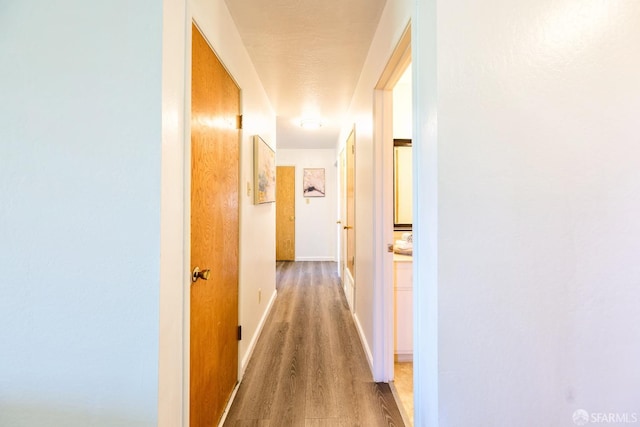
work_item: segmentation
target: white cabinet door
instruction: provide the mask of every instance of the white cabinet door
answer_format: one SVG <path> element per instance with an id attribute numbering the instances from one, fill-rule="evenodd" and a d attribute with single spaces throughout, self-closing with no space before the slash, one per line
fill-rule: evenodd
<path id="1" fill-rule="evenodd" d="M 395 322 L 394 328 L 395 336 L 395 354 L 398 361 L 411 361 L 413 353 L 413 333 L 412 329 L 413 323 L 413 297 L 412 262 L 394 262 Z"/>

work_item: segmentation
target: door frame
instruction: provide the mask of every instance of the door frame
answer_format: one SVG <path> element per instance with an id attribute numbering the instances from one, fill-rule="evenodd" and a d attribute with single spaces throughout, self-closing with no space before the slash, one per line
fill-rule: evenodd
<path id="1" fill-rule="evenodd" d="M 337 242 L 339 274 L 342 281 L 343 288 L 346 294 L 347 289 L 346 274 L 346 240 L 344 237 L 343 225 L 347 223 L 346 216 L 346 146 L 345 144 L 339 152 L 337 157 L 338 171 L 338 185 L 337 194 L 339 195 L 338 200 L 338 209 L 337 213 L 338 217 L 337 226 Z"/>
<path id="2" fill-rule="evenodd" d="M 374 181 L 374 190 L 376 197 L 374 224 L 375 237 L 374 260 L 376 266 L 374 280 L 374 380 L 384 382 L 393 372 L 393 333 L 388 327 L 393 325 L 393 289 L 389 286 L 385 290 L 385 278 L 392 270 L 392 258 L 385 259 L 386 248 L 384 244 L 386 221 L 392 221 L 392 191 L 385 187 L 384 174 L 392 174 L 392 161 L 385 157 L 384 144 L 385 132 L 390 132 L 392 124 L 388 110 L 391 100 L 385 90 L 394 74 L 400 72 L 403 55 L 408 55 L 412 63 L 413 87 L 413 180 L 414 196 L 413 213 L 414 251 L 413 274 L 414 285 L 413 306 L 414 378 L 414 401 L 423 403 L 414 407 L 414 425 L 438 426 L 439 420 L 439 402 L 438 261 L 438 134 L 437 116 L 438 112 L 437 79 L 437 20 L 436 1 L 414 4 L 412 20 L 403 34 L 374 91 L 374 163 L 376 167 L 388 166 Z M 393 179 L 386 179 L 390 186 Z"/>
<path id="3" fill-rule="evenodd" d="M 195 24 L 206 38 L 207 33 L 198 23 L 199 19 L 190 2 L 182 0 L 163 0 L 162 105 L 162 135 L 160 219 L 161 223 L 159 291 L 160 303 L 159 314 L 158 399 L 158 427 L 189 426 L 190 372 L 190 300 L 191 282 L 190 261 L 191 141 L 191 83 L 192 46 L 191 23 Z M 242 88 L 233 75 L 229 73 L 240 89 L 240 115 L 243 111 Z M 239 358 L 237 377 L 241 378 L 241 362 Z M 237 391 L 238 383 L 230 398 L 231 403 Z M 245 138 L 240 129 L 240 142 Z"/>
<path id="4" fill-rule="evenodd" d="M 344 148 L 345 158 L 345 192 L 344 196 L 345 210 L 345 221 L 342 225 L 344 239 L 345 257 L 345 283 L 347 300 L 351 311 L 355 316 L 357 303 L 356 304 L 357 285 L 356 281 L 357 273 L 357 241 L 356 237 L 357 231 L 357 205 L 356 201 L 357 195 L 357 178 L 356 174 L 357 168 L 357 138 L 356 125 L 353 124 L 345 142 Z M 350 167 L 349 160 L 350 156 L 349 149 L 349 140 L 353 140 L 351 156 L 353 163 L 353 183 L 352 181 L 353 191 L 352 212 L 350 212 L 349 205 L 349 181 Z M 352 234 L 352 269 L 349 268 L 349 234 Z M 353 219 L 352 223 L 349 223 L 350 213 L 352 214 Z"/>
<path id="5" fill-rule="evenodd" d="M 161 224 L 160 241 L 158 395 L 158 427 L 189 426 L 189 397 L 190 323 L 184 319 L 190 311 L 190 240 L 190 175 L 191 147 L 190 123 L 191 39 L 191 23 L 193 18 L 189 3 L 182 0 L 163 0 L 162 87 L 162 134 L 160 220 Z"/>
<path id="6" fill-rule="evenodd" d="M 375 193 L 379 195 L 376 199 L 374 222 L 374 331 L 373 370 L 374 380 L 380 382 L 391 382 L 394 377 L 394 321 L 393 256 L 387 249 L 387 245 L 393 243 L 393 124 L 393 89 L 411 61 L 411 24 L 409 23 L 403 33 L 374 90 L 374 166 L 382 172 L 374 176 Z"/>
<path id="7" fill-rule="evenodd" d="M 224 376 L 224 389 L 220 394 L 221 400 L 216 400 L 215 405 L 221 412 L 213 414 L 219 416 L 218 421 L 222 425 L 239 386 L 240 370 L 240 344 L 236 329 L 240 323 L 240 288 L 240 235 L 241 201 L 242 197 L 241 188 L 242 177 L 241 172 L 242 131 L 240 122 L 235 122 L 231 127 L 233 136 L 229 135 L 229 139 L 225 136 L 224 143 L 231 152 L 237 150 L 237 159 L 230 165 L 232 174 L 238 179 L 231 187 L 226 187 L 236 198 L 237 205 L 230 217 L 234 219 L 236 228 L 232 240 L 236 250 L 236 259 L 230 262 L 235 263 L 235 269 L 226 271 L 233 275 L 233 279 L 225 283 L 224 286 L 229 286 L 228 290 L 236 294 L 235 304 L 217 306 L 223 311 L 230 310 L 229 315 L 223 321 L 227 335 L 225 340 L 219 342 L 225 346 L 230 346 L 235 354 L 226 354 L 224 363 L 209 367 L 216 367 L 221 370 L 215 374 Z M 234 119 L 242 115 L 242 91 L 239 84 L 225 64 L 197 19 L 193 18 L 189 29 L 190 37 L 190 47 L 189 52 L 193 52 L 193 36 L 197 35 L 205 44 L 206 55 L 212 54 L 215 59 L 214 67 L 222 73 L 223 91 L 214 90 L 211 94 L 215 102 L 233 107 L 224 113 L 233 114 Z M 188 165 L 184 171 L 189 178 L 189 185 L 186 192 L 190 196 L 185 202 L 185 210 L 190 212 L 187 217 L 189 234 L 185 241 L 185 247 L 189 248 L 189 259 L 185 260 L 189 272 L 196 266 L 192 257 L 194 245 L 194 241 L 199 241 L 195 236 L 192 228 L 191 215 L 194 202 L 192 197 L 193 163 L 193 154 L 194 142 L 192 138 L 192 131 L 195 127 L 189 119 L 189 139 L 185 141 L 185 145 L 189 147 Z M 189 323 L 189 329 L 193 322 L 193 314 L 191 302 L 197 302 L 193 297 L 194 287 L 198 284 L 190 283 L 185 300 L 189 300 L 189 311 L 185 318 L 185 323 Z M 193 91 L 193 73 L 195 69 L 192 56 L 188 63 L 190 73 L 188 94 L 191 95 Z M 189 391 L 194 387 L 194 379 L 193 372 L 190 365 L 188 377 Z M 189 345 L 188 352 L 190 357 L 186 360 L 190 363 L 191 359 L 190 351 L 192 347 L 190 341 L 193 336 L 190 329 L 188 337 Z M 189 95 L 189 104 L 185 106 L 191 118 L 193 111 L 193 106 Z M 228 362 L 236 365 L 234 371 L 224 365 Z M 192 396 L 189 396 L 188 409 L 193 406 Z M 216 158 L 216 165 L 225 160 Z M 211 288 L 202 282 L 199 286 Z M 228 90 L 232 91 L 234 95 L 227 95 Z M 223 210 L 220 214 L 225 218 L 226 215 Z M 202 370 L 198 369 L 196 375 L 201 374 Z M 196 336 L 197 341 L 202 341 Z M 212 178 L 212 174 L 206 178 Z M 217 305 L 221 300 L 216 301 Z M 202 76 L 202 71 L 198 71 Z M 201 405 L 198 410 L 202 409 Z"/>

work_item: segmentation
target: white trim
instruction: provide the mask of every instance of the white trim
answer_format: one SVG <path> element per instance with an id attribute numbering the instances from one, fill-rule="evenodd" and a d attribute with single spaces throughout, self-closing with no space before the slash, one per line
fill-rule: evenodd
<path id="1" fill-rule="evenodd" d="M 396 359 L 394 360 L 401 363 L 406 362 L 413 362 L 413 353 L 396 353 L 394 358 Z"/>
<path id="2" fill-rule="evenodd" d="M 393 98 L 393 91 L 376 89 L 374 95 L 374 120 L 375 124 L 374 139 L 375 196 L 374 225 L 375 230 L 374 237 L 374 337 L 373 370 L 374 380 L 378 382 L 388 382 L 394 379 L 393 350 L 394 334 L 393 254 L 387 251 L 387 245 L 393 242 L 393 211 L 393 191 L 392 187 L 393 173 L 392 152 L 389 148 L 393 139 L 393 118 L 392 114 Z"/>
<path id="3" fill-rule="evenodd" d="M 339 203 L 338 204 L 338 213 L 339 223 L 337 229 L 337 236 L 338 252 L 337 256 L 339 275 L 342 281 L 346 294 L 346 240 L 343 227 L 347 223 L 346 214 L 346 141 L 345 141 L 342 148 L 338 152 L 338 177 L 337 182 L 338 186 L 337 191 Z"/>
<path id="4" fill-rule="evenodd" d="M 336 262 L 336 258 L 333 256 L 314 256 L 312 257 L 296 257 L 295 261 L 298 262 L 321 261 L 324 262 Z"/>
<path id="5" fill-rule="evenodd" d="M 182 393 L 183 397 L 183 426 L 190 426 L 190 341 L 191 283 L 190 271 L 191 259 L 191 220 L 191 98 L 192 62 L 192 23 L 195 22 L 190 2 L 186 2 L 186 16 L 185 39 L 186 43 L 185 66 L 185 76 L 184 97 L 185 101 L 184 116 L 185 123 L 184 132 L 184 155 L 183 160 L 184 164 L 183 189 L 184 232 L 183 237 L 183 262 L 185 273 L 183 285 L 183 375 L 184 380 Z"/>
<path id="6" fill-rule="evenodd" d="M 235 386 L 224 410 L 220 420 L 219 419 L 218 427 L 222 427 L 224 424 L 228 415 L 230 409 L 235 399 L 238 390 L 240 385 L 240 381 L 238 381 Z"/>
<path id="7" fill-rule="evenodd" d="M 187 234 L 188 215 L 184 208 L 186 187 L 184 178 L 187 173 L 185 155 L 187 128 L 190 100 L 184 96 L 190 77 L 190 53 L 187 28 L 190 23 L 190 14 L 185 0 L 163 0 L 162 87 L 161 203 L 160 210 L 161 227 L 160 254 L 160 289 L 158 393 L 158 427 L 170 427 L 188 424 L 189 393 L 188 358 L 188 338 L 185 343 L 185 290 L 190 282 L 188 276 L 188 258 L 185 264 L 184 244 Z"/>
<path id="8" fill-rule="evenodd" d="M 347 302 L 351 312 L 355 314 L 355 282 L 351 273 L 345 264 L 344 270 L 345 278 L 343 282 L 343 288 Z"/>
<path id="9" fill-rule="evenodd" d="M 246 369 L 255 349 L 258 340 L 262 332 L 264 326 L 274 304 L 277 297 L 277 291 L 274 291 L 268 303 L 265 311 L 252 338 L 245 355 L 240 365 L 238 380 L 231 395 L 220 420 L 218 426 L 223 426 L 228 414 L 237 394 L 237 392 L 244 376 Z"/>
<path id="10" fill-rule="evenodd" d="M 359 320 L 356 313 L 353 313 L 353 319 L 357 329 L 360 339 L 361 344 L 367 358 L 370 370 L 373 371 L 373 358 L 371 350 Z"/>
<path id="11" fill-rule="evenodd" d="M 437 0 L 414 0 L 413 5 L 412 53 L 413 59 L 413 109 L 414 115 L 413 128 L 414 211 L 414 260 L 413 264 L 414 294 L 414 401 L 421 403 L 414 406 L 414 421 L 417 426 L 437 427 L 439 423 L 439 413 L 438 282 L 439 278 L 438 265 L 438 130 L 437 122 L 438 106 Z"/>
<path id="12" fill-rule="evenodd" d="M 374 330 L 373 373 L 375 381 L 388 382 L 394 379 L 394 322 L 395 324 L 393 277 L 393 254 L 387 251 L 387 245 L 393 242 L 393 170 L 393 152 L 391 148 L 393 141 L 393 88 L 411 62 L 411 26 L 409 22 L 381 75 L 374 91 L 374 202 L 374 306 L 373 314 L 374 320 Z"/>
<path id="13" fill-rule="evenodd" d="M 269 301 L 265 311 L 259 323 L 248 347 L 245 355 L 241 362 L 239 375 L 238 382 L 241 382 L 245 372 L 248 364 L 253 353 L 258 340 L 262 332 L 264 326 L 274 304 L 277 296 L 277 291 L 274 291 Z"/>

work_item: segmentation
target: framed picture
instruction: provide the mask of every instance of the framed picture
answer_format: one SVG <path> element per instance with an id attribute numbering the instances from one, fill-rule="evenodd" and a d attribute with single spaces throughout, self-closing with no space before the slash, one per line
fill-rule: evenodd
<path id="1" fill-rule="evenodd" d="M 325 168 L 305 168 L 303 171 L 303 197 L 325 197 Z"/>
<path id="2" fill-rule="evenodd" d="M 276 178 L 275 151 L 257 134 L 254 138 L 254 204 L 258 204 L 275 202 L 276 194 Z"/>

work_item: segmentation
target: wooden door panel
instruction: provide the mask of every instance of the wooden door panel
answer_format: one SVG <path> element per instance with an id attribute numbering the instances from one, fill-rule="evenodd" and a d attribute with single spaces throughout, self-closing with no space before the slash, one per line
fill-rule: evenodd
<path id="1" fill-rule="evenodd" d="M 344 148 L 340 155 L 339 161 L 340 165 L 340 219 L 339 221 L 340 231 L 344 225 L 347 224 L 346 211 L 346 154 L 347 148 Z M 340 259 L 339 272 L 344 285 L 346 282 L 345 272 L 347 255 L 346 254 L 346 233 L 340 233 Z"/>
<path id="2" fill-rule="evenodd" d="M 277 166 L 276 199 L 276 260 L 283 261 L 295 261 L 295 167 L 291 166 Z"/>
<path id="3" fill-rule="evenodd" d="M 237 338 L 238 312 L 239 180 L 239 133 L 235 126 L 240 104 L 239 90 L 195 25 L 192 29 L 193 39 L 192 51 L 191 192 L 191 271 L 197 266 L 202 270 L 209 269 L 211 273 L 208 280 L 199 280 L 191 285 L 190 336 L 190 426 L 217 425 L 237 380 L 238 345 Z M 230 122 L 231 126 L 219 126 Z"/>
<path id="4" fill-rule="evenodd" d="M 355 130 L 353 130 L 348 138 L 346 147 L 347 167 L 347 202 L 346 206 L 347 214 L 347 224 L 345 225 L 347 245 L 347 257 L 346 264 L 355 284 L 355 234 L 356 230 L 355 217 Z"/>

